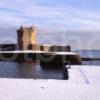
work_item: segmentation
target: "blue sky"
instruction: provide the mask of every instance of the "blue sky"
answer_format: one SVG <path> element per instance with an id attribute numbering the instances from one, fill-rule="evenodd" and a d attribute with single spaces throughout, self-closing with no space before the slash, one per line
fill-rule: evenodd
<path id="1" fill-rule="evenodd" d="M 100 0 L 1 0 L 0 3 L 0 22 L 3 23 L 7 23 L 11 25 L 12 25 L 14 22 L 16 26 L 17 25 L 26 23 L 32 24 L 32 23 L 36 25 L 41 27 L 45 27 L 49 28 L 50 27 L 55 28 L 51 26 L 54 26 L 59 27 L 62 29 L 95 29 L 99 29 L 100 23 Z"/>
<path id="2" fill-rule="evenodd" d="M 10 40 L 14 41 L 14 40 L 16 36 L 16 29 L 18 29 L 21 25 L 25 26 L 30 26 L 33 24 L 38 27 L 40 31 L 46 29 L 45 31 L 47 32 L 55 31 L 64 32 L 68 30 L 73 31 L 74 29 L 74 33 L 77 33 L 77 31 L 79 31 L 78 34 L 76 34 L 74 35 L 79 37 L 78 38 L 86 39 L 92 36 L 94 37 L 96 35 L 92 35 L 91 32 L 93 33 L 93 32 L 97 34 L 96 36 L 98 37 L 100 32 L 100 0 L 0 0 L 0 35 L 4 40 L 4 37 L 7 37 L 8 41 Z M 51 40 L 47 40 L 51 37 L 49 36 L 47 34 L 46 38 L 43 40 L 47 41 L 51 41 L 55 40 L 55 38 L 52 40 L 52 39 L 54 34 L 52 34 L 51 39 Z M 83 34 L 82 32 L 83 30 L 86 31 L 88 37 L 84 38 L 82 38 Z M 55 37 L 58 35 L 56 35 L 54 36 Z M 57 41 L 59 41 L 58 38 Z M 42 41 L 43 43 L 45 42 L 43 41 Z M 47 37 L 48 36 L 48 39 Z"/>

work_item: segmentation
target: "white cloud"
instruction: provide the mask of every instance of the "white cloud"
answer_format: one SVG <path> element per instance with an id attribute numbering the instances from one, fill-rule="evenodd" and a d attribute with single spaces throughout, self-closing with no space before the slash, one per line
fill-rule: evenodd
<path id="1" fill-rule="evenodd" d="M 8 0 L 2 0 L 0 4 L 0 8 L 5 9 L 5 10 L 0 12 L 0 21 L 8 22 L 12 22 L 13 21 L 17 23 L 20 22 L 29 23 L 27 22 L 32 23 L 34 22 L 39 25 L 39 24 L 43 24 L 39 26 L 41 26 L 46 23 L 46 25 L 51 24 L 49 25 L 53 24 L 59 26 L 63 25 L 62 26 L 67 28 L 68 25 L 73 27 L 74 24 L 80 28 L 84 27 L 84 28 L 88 27 L 90 28 L 99 29 L 100 23 L 99 18 L 100 20 L 100 13 L 98 12 L 82 11 L 81 10 L 69 7 L 65 7 L 67 8 L 57 6 L 55 7 L 51 5 L 52 6 L 45 6 L 44 4 L 48 2 L 49 3 L 55 3 L 54 1 L 48 0 L 43 3 L 43 1 L 39 0 Z M 58 25 L 59 24 L 61 25 Z"/>

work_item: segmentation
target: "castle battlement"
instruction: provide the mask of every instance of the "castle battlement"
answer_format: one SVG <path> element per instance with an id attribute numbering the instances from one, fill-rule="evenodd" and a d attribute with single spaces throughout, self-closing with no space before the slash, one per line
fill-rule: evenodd
<path id="1" fill-rule="evenodd" d="M 22 27 L 22 25 L 18 31 L 17 29 L 17 33 L 28 32 L 28 33 L 32 32 L 36 32 L 36 28 L 34 26 L 32 27 L 26 28 L 28 27 Z"/>

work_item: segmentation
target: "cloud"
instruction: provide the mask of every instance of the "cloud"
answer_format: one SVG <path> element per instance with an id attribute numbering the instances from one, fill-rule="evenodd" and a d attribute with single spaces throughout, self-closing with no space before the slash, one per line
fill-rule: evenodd
<path id="1" fill-rule="evenodd" d="M 99 12 L 85 11 L 78 9 L 73 8 L 68 6 L 69 7 L 63 7 L 58 5 L 60 4 L 55 1 L 49 0 L 27 0 L 2 0 L 0 4 L 0 22 L 15 22 L 15 24 L 21 24 L 27 23 L 25 24 L 32 23 L 33 23 L 39 26 L 50 27 L 50 25 L 53 29 L 52 25 L 53 25 L 59 28 L 64 27 L 61 29 L 70 29 L 74 27 L 77 29 L 83 28 L 84 29 L 99 29 L 100 25 L 100 20 L 99 22 L 100 17 L 100 13 Z M 56 6 L 52 6 L 53 3 Z"/>

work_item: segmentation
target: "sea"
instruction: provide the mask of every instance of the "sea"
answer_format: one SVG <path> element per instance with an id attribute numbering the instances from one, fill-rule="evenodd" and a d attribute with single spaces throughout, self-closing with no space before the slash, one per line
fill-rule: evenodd
<path id="1" fill-rule="evenodd" d="M 42 69 L 40 65 L 37 63 L 37 64 L 33 62 L 34 63 L 23 62 L 25 63 L 11 62 L 5 62 L 1 61 L 0 64 L 0 78 L 10 78 L 25 79 L 62 79 L 62 73 L 64 73 L 60 70 L 46 70 Z M 89 57 L 96 58 L 100 58 L 100 50 L 76 50 L 78 51 L 73 51 L 80 54 L 82 58 L 83 57 Z M 82 64 L 85 65 L 91 65 L 91 67 L 95 65 L 96 66 L 100 66 L 100 61 L 82 61 Z"/>
<path id="2" fill-rule="evenodd" d="M 100 50 L 76 50 L 75 52 L 79 54 L 81 57 L 82 58 L 100 58 Z M 92 65 L 100 66 L 100 61 L 92 60 L 94 61 L 82 61 L 82 64 L 85 65 L 89 65 L 94 66 Z"/>

